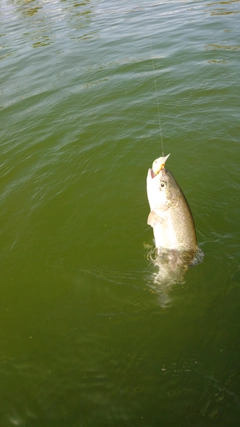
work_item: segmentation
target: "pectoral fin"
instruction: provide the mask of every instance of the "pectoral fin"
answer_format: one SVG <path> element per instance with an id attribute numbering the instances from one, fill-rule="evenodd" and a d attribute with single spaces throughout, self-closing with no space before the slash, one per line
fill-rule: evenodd
<path id="1" fill-rule="evenodd" d="M 151 211 L 149 215 L 147 220 L 147 224 L 153 227 L 153 229 L 156 225 L 161 223 L 162 221 L 160 217 L 153 211 Z"/>

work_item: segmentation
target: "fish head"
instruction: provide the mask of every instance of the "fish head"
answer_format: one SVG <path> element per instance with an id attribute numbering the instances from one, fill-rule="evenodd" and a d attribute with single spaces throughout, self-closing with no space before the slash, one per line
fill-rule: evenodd
<path id="1" fill-rule="evenodd" d="M 167 210 L 171 206 L 173 201 L 176 197 L 180 190 L 179 187 L 170 171 L 165 168 L 165 163 L 170 154 L 166 156 L 156 159 L 153 163 L 152 168 L 148 170 L 147 181 L 147 193 L 150 209 L 158 212 Z"/>

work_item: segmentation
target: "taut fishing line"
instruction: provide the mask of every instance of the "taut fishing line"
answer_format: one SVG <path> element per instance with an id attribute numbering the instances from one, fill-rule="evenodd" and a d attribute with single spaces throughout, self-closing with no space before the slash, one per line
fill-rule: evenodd
<path id="1" fill-rule="evenodd" d="M 157 83 L 156 73 L 156 69 L 154 60 L 153 51 L 152 40 L 150 32 L 150 20 L 149 13 L 147 7 L 145 7 L 146 14 L 147 18 L 147 23 L 148 37 L 150 46 L 151 58 L 153 72 L 153 76 L 155 89 L 155 94 L 157 109 L 158 116 L 159 128 L 160 139 L 162 151 L 162 156 L 164 156 L 164 150 L 162 132 L 162 128 L 160 115 L 159 96 L 158 88 Z"/>

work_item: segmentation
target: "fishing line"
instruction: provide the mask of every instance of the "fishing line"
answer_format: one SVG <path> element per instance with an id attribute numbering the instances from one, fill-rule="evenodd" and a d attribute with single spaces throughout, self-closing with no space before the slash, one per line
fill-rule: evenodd
<path id="1" fill-rule="evenodd" d="M 151 57 L 153 73 L 153 77 L 155 89 L 155 94 L 157 109 L 158 116 L 159 128 L 160 139 L 162 151 L 162 156 L 164 156 L 164 149 L 162 133 L 162 128 L 160 114 L 159 95 L 157 83 L 156 74 L 156 70 L 153 53 L 152 39 L 151 36 L 150 31 L 148 31 L 148 36 L 150 47 Z M 148 10 L 145 6 L 145 9 L 147 17 L 147 29 L 151 28 L 150 27 L 150 19 L 149 15 Z"/>

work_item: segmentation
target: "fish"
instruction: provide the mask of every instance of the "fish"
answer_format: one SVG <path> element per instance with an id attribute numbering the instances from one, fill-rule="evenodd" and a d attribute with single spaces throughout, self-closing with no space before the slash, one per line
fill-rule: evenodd
<path id="1" fill-rule="evenodd" d="M 164 260 L 168 260 L 171 266 L 178 266 L 183 264 L 187 265 L 192 262 L 198 249 L 195 225 L 193 217 L 188 203 L 184 194 L 176 180 L 170 171 L 165 168 L 165 164 L 170 155 L 169 153 L 167 156 L 160 157 L 153 162 L 152 167 L 148 170 L 147 179 L 147 195 L 150 208 L 150 212 L 148 217 L 147 222 L 153 229 L 155 246 L 159 257 L 162 256 Z"/>

